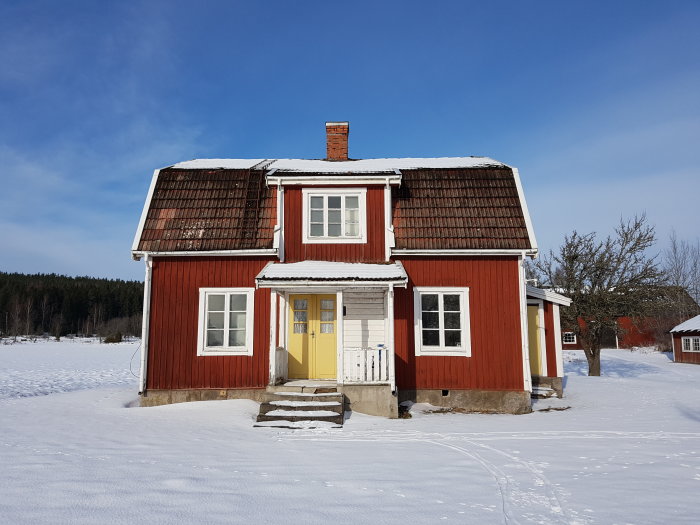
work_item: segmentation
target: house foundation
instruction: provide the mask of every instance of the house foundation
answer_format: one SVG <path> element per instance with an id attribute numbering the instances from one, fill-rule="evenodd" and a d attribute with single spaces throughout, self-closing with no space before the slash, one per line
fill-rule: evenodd
<path id="1" fill-rule="evenodd" d="M 266 389 L 173 389 L 171 390 L 149 390 L 140 396 L 140 406 L 147 407 L 186 402 L 197 401 L 225 400 L 230 399 L 249 399 L 258 402 L 263 402 L 266 398 Z"/>
<path id="2" fill-rule="evenodd" d="M 464 410 L 470 412 L 489 413 L 524 414 L 532 412 L 530 393 L 525 391 L 497 391 L 475 390 L 453 390 L 422 389 L 418 390 L 399 390 L 398 399 L 399 403 L 406 401 L 411 401 L 419 403 L 428 403 L 435 406 Z"/>

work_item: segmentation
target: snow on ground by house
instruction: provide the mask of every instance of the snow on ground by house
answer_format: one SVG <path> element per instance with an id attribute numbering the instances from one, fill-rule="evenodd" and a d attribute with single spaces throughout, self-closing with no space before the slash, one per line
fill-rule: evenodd
<path id="1" fill-rule="evenodd" d="M 108 345 L 63 341 L 0 345 L 0 523 L 424 523 L 699 523 L 697 497 L 700 485 L 700 366 L 674 363 L 664 354 L 610 350 L 603 353 L 603 378 L 587 378 L 585 360 L 580 352 L 566 352 L 566 398 L 537 401 L 534 413 L 522 416 L 433 413 L 428 405 L 413 405 L 411 419 L 395 420 L 352 414 L 342 429 L 289 430 L 251 427 L 259 405 L 250 401 L 216 401 L 133 409 L 138 384 L 128 369 L 136 344 Z M 45 377 L 54 377 L 53 387 L 47 389 Z"/>

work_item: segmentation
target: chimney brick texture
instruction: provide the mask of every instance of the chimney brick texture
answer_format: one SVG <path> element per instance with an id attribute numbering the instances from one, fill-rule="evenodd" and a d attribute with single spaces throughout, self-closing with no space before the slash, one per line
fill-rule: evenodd
<path id="1" fill-rule="evenodd" d="M 348 160 L 348 146 L 349 124 L 348 122 L 330 122 L 326 124 L 327 146 L 327 155 L 326 160 L 333 161 L 344 161 Z"/>

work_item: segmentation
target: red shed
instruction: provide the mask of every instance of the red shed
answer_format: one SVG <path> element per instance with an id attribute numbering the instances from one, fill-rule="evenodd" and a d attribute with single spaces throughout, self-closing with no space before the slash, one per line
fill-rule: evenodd
<path id="1" fill-rule="evenodd" d="M 700 364 L 700 314 L 676 326 L 671 330 L 674 358 L 674 362 Z"/>
<path id="2" fill-rule="evenodd" d="M 326 123 L 328 157 L 324 160 L 282 159 L 202 159 L 179 163 L 155 172 L 131 252 L 147 262 L 140 392 L 143 405 L 192 400 L 242 397 L 263 400 L 271 393 L 291 389 L 337 391 L 353 410 L 396 417 L 398 402 L 410 400 L 481 411 L 522 413 L 530 410 L 531 378 L 524 259 L 538 252 L 517 169 L 486 157 L 373 159 L 353 160 L 347 158 L 348 123 Z M 543 299 L 546 345 L 556 335 L 558 303 Z M 546 353 L 546 376 L 562 376 L 556 350 Z"/>

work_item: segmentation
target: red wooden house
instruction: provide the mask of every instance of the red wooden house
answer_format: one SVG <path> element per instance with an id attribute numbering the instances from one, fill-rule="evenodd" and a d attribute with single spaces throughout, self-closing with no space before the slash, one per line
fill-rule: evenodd
<path id="1" fill-rule="evenodd" d="M 395 416 L 398 402 L 411 400 L 483 411 L 520 413 L 529 411 L 532 386 L 523 259 L 538 252 L 517 170 L 492 159 L 480 157 L 417 159 L 413 158 L 350 160 L 347 155 L 348 123 L 327 123 L 327 160 L 207 159 L 184 162 L 155 171 L 133 246 L 133 256 L 147 262 L 140 390 L 143 404 L 240 397 L 258 399 L 295 381 L 311 380 L 342 392 L 354 411 Z M 561 375 L 561 366 L 547 362 L 545 376 Z"/>

